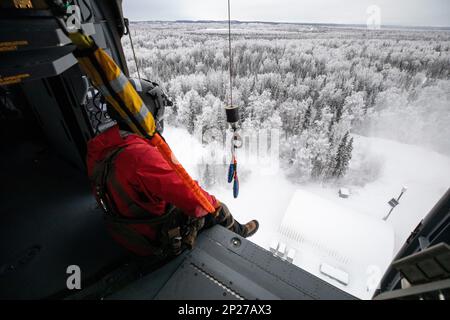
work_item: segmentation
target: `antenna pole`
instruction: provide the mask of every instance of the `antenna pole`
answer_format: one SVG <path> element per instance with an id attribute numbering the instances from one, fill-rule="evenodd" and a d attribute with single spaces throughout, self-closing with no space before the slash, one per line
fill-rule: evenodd
<path id="1" fill-rule="evenodd" d="M 133 41 L 130 28 L 129 27 L 129 23 L 128 18 L 126 21 L 127 29 L 129 37 L 131 47 L 137 72 L 139 81 L 141 81 L 141 76 L 137 59 L 133 43 Z"/>

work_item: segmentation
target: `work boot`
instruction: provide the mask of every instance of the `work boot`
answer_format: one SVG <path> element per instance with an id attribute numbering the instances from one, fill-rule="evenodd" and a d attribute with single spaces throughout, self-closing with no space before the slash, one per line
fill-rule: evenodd
<path id="1" fill-rule="evenodd" d="M 257 220 L 253 220 L 244 225 L 244 228 L 242 236 L 245 238 L 251 237 L 252 236 L 257 232 L 259 228 L 259 224 Z"/>

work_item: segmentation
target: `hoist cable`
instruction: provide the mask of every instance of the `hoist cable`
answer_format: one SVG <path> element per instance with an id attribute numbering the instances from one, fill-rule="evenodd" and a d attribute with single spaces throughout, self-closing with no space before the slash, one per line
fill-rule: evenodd
<path id="1" fill-rule="evenodd" d="M 239 193 L 239 182 L 237 170 L 237 163 L 236 150 L 242 146 L 242 140 L 239 135 L 237 131 L 237 124 L 239 120 L 238 108 L 235 106 L 233 106 L 233 56 L 232 49 L 231 26 L 231 0 L 228 0 L 228 33 L 229 55 L 229 78 L 230 84 L 230 101 L 229 105 L 226 109 L 227 119 L 233 131 L 232 142 L 232 152 L 231 150 L 232 156 L 231 163 L 230 163 L 228 175 L 228 182 L 233 184 L 233 194 L 234 198 L 237 198 Z"/>
<path id="2" fill-rule="evenodd" d="M 234 105 L 233 104 L 233 79 L 232 81 L 233 74 L 233 70 L 232 66 L 233 62 L 232 49 L 231 28 L 231 0 L 228 0 L 228 32 L 229 52 L 229 60 L 230 88 L 230 106 Z"/>

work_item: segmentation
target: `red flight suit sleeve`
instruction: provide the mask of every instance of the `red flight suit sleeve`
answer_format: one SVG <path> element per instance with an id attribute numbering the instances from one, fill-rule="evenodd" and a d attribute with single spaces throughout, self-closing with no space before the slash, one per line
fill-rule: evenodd
<path id="1" fill-rule="evenodd" d="M 138 182 L 142 190 L 150 196 L 156 196 L 169 203 L 183 210 L 186 215 L 194 217 L 202 217 L 208 214 L 198 202 L 188 186 L 186 186 L 178 175 L 165 160 L 155 147 L 151 146 L 141 147 L 136 173 Z M 215 197 L 201 189 L 201 190 L 213 206 L 217 208 L 219 204 Z"/>

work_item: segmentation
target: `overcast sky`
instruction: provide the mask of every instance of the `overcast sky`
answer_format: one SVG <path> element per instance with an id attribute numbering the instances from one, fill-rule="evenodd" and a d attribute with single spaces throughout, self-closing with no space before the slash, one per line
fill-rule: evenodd
<path id="1" fill-rule="evenodd" d="M 450 26 L 450 0 L 232 0 L 232 19 L 250 21 L 308 22 L 315 23 L 334 23 L 365 24 L 368 17 L 366 10 L 371 5 L 378 5 L 381 10 L 381 24 L 387 25 L 446 26 Z M 134 21 L 151 20 L 225 20 L 227 16 L 227 0 L 123 0 L 125 16 Z"/>

